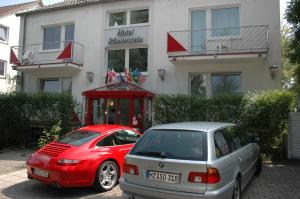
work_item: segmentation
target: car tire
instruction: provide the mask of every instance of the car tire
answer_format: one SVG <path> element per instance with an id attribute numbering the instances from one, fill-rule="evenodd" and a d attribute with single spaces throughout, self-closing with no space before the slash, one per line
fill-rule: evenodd
<path id="1" fill-rule="evenodd" d="M 241 199 L 241 183 L 240 178 L 237 178 L 234 184 L 233 195 L 232 194 L 232 199 Z"/>
<path id="2" fill-rule="evenodd" d="M 259 156 L 259 157 L 256 164 L 256 168 L 255 175 L 258 176 L 260 175 L 262 168 L 262 159 L 260 155 Z"/>
<path id="3" fill-rule="evenodd" d="M 102 192 L 108 191 L 112 189 L 118 182 L 120 175 L 119 169 L 115 162 L 111 161 L 104 161 L 98 168 L 96 174 L 94 183 L 94 187 L 97 191 Z"/>

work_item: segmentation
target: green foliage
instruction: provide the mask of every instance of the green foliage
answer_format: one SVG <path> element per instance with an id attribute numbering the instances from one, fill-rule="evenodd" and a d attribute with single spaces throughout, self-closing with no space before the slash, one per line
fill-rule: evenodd
<path id="1" fill-rule="evenodd" d="M 72 117 L 74 105 L 74 102 L 70 94 L 39 93 L 34 94 L 22 93 L 11 93 L 9 94 L 0 94 L 0 124 L 1 128 L 0 135 L 0 148 L 6 145 L 15 146 L 23 145 L 24 146 L 31 144 L 30 142 L 36 141 L 37 136 L 32 131 L 33 127 L 48 128 L 60 121 L 62 121 L 62 132 L 68 132 L 72 127 Z"/>
<path id="2" fill-rule="evenodd" d="M 62 132 L 62 126 L 61 128 L 62 123 L 60 120 L 58 123 L 53 126 L 49 129 L 44 129 L 42 132 L 42 134 L 38 140 L 38 147 L 40 148 L 53 141 L 57 139 L 58 139 Z"/>
<path id="3" fill-rule="evenodd" d="M 205 98 L 186 95 L 165 95 L 157 96 L 154 104 L 155 116 L 154 120 L 156 124 L 162 124 L 175 122 L 192 121 L 205 121 L 228 122 L 239 124 L 241 126 L 243 133 L 249 133 L 259 135 L 262 141 L 262 151 L 268 154 L 276 154 L 281 153 L 282 136 L 286 132 L 288 117 L 288 113 L 294 111 L 295 107 L 295 96 L 292 92 L 286 91 L 277 91 L 248 93 L 244 95 L 224 95 L 211 98 Z"/>
<path id="4" fill-rule="evenodd" d="M 286 18 L 291 27 L 291 33 L 288 44 L 289 48 L 289 52 L 288 55 L 292 63 L 296 63 L 300 64 L 300 14 L 299 16 L 300 10 L 300 1 L 298 0 L 290 0 L 288 3 L 287 9 L 286 12 Z"/>

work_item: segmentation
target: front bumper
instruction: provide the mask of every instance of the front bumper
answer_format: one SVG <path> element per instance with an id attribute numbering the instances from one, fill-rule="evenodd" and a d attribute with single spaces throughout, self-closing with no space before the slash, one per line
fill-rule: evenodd
<path id="1" fill-rule="evenodd" d="M 198 194 L 182 192 L 174 191 L 163 190 L 158 188 L 154 188 L 141 186 L 129 183 L 124 180 L 124 178 L 120 178 L 119 185 L 120 183 L 120 187 L 123 191 L 123 198 L 126 199 L 146 199 L 150 198 L 161 199 L 231 199 L 232 197 L 234 182 L 232 182 L 228 184 L 220 189 L 212 191 L 207 191 L 203 194 Z"/>

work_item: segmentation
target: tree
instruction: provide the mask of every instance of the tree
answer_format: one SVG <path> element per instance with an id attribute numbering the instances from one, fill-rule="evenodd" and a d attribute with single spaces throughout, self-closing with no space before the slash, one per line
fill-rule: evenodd
<path id="1" fill-rule="evenodd" d="M 288 44 L 289 50 L 288 56 L 289 56 L 291 63 L 296 64 L 300 64 L 300 0 L 290 0 L 288 3 L 287 9 L 285 14 L 286 16 L 287 21 L 291 26 L 291 33 Z"/>

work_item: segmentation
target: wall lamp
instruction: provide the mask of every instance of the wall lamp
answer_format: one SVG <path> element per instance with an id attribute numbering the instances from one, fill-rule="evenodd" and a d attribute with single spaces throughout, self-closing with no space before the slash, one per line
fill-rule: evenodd
<path id="1" fill-rule="evenodd" d="M 164 81 L 166 74 L 166 70 L 164 69 L 158 69 L 158 75 L 162 81 Z"/>
<path id="2" fill-rule="evenodd" d="M 88 72 L 86 73 L 87 75 L 87 79 L 88 79 L 90 83 L 92 83 L 94 78 L 94 73 L 92 72 Z"/>

